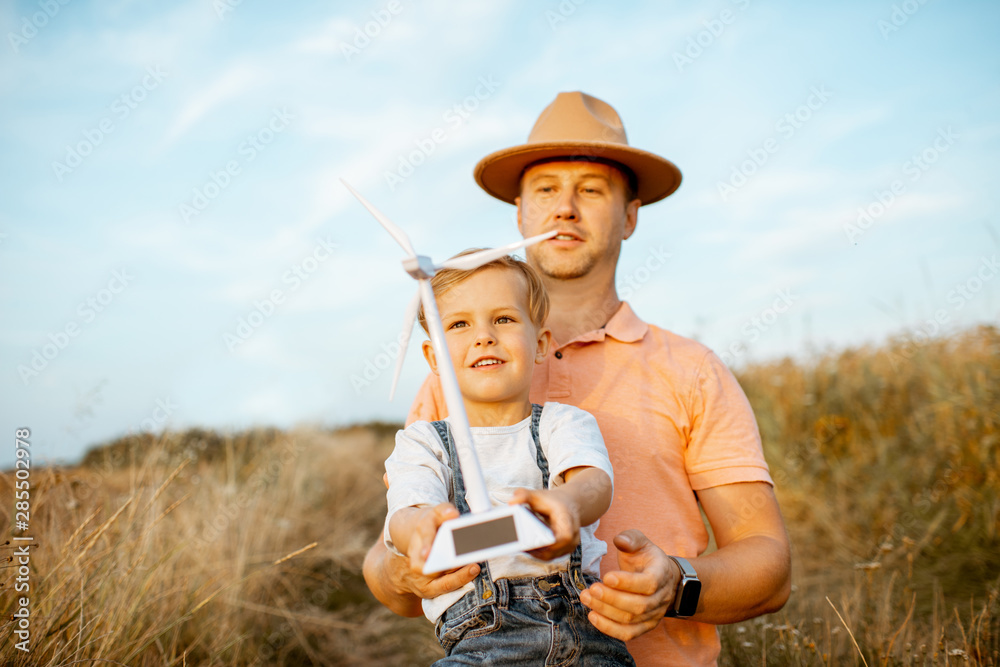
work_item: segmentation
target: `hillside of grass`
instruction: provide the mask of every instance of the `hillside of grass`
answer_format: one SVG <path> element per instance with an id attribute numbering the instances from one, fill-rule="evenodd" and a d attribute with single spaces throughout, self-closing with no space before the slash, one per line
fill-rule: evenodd
<path id="1" fill-rule="evenodd" d="M 187 665 L 427 665 L 441 654 L 426 620 L 397 618 L 373 600 L 360 575 L 364 554 L 381 529 L 385 500 L 381 476 L 398 424 L 373 424 L 329 431 L 260 429 L 226 434 L 201 429 L 131 436 L 92 450 L 76 468 L 33 469 L 31 479 L 30 654 L 15 649 L 15 567 L 4 569 L 0 661 L 5 665 L 125 664 L 133 667 Z M 793 546 L 793 595 L 779 613 L 721 628 L 724 665 L 1000 665 L 1000 330 L 983 326 L 950 338 L 913 343 L 904 338 L 873 347 L 829 353 L 806 364 L 783 360 L 749 367 L 737 374 L 755 410 Z M 0 476 L 0 526 L 10 536 L 15 478 L 9 471 Z M 7 543 L 0 554 L 7 559 L 15 546 Z"/>

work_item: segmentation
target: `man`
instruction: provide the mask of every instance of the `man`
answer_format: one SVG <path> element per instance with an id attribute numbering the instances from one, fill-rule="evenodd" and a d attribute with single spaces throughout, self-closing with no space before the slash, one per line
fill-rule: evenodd
<path id="1" fill-rule="evenodd" d="M 593 413 L 602 431 L 615 472 L 614 502 L 596 532 L 609 546 L 602 564 L 603 581 L 580 593 L 592 623 L 606 634 L 625 640 L 638 665 L 714 665 L 720 649 L 715 625 L 740 621 L 782 608 L 790 592 L 790 548 L 751 408 L 736 380 L 716 355 L 701 344 L 642 322 L 617 295 L 614 281 L 621 243 L 635 232 L 639 207 L 669 196 L 680 184 L 680 171 L 665 158 L 629 146 L 619 117 L 610 105 L 586 93 L 563 93 L 539 116 L 526 144 L 492 153 L 476 165 L 475 180 L 490 194 L 517 207 L 519 232 L 525 237 L 556 229 L 558 236 L 527 249 L 527 261 L 542 274 L 552 305 L 546 324 L 554 335 L 548 358 L 535 372 L 530 400 L 569 403 Z M 409 572 L 406 562 L 387 553 L 379 540 L 366 557 L 365 578 L 376 597 L 399 614 L 420 615 L 419 599 L 461 587 L 479 572 L 475 564 L 434 578 Z M 407 421 L 440 419 L 447 415 L 440 388 L 431 375 L 420 390 Z M 430 536 L 441 522 L 458 514 L 451 506 L 441 504 L 421 528 Z M 698 505 L 711 525 L 718 550 L 704 555 L 709 539 Z"/>

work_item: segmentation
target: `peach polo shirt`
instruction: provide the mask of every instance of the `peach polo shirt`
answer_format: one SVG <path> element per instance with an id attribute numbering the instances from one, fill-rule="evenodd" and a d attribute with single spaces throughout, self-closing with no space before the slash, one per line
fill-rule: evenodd
<path id="1" fill-rule="evenodd" d="M 558 346 L 553 345 L 544 363 L 535 367 L 530 395 L 532 402 L 556 401 L 576 406 L 593 414 L 602 431 L 615 473 L 615 494 L 611 507 L 601 519 L 596 535 L 608 544 L 608 555 L 602 559 L 601 574 L 617 569 L 617 550 L 612 541 L 620 531 L 636 527 L 668 554 L 692 558 L 706 550 L 709 540 L 694 491 L 737 482 L 772 482 L 764 457 L 754 413 L 741 387 L 723 362 L 705 345 L 641 321 L 625 302 L 605 326 Z M 637 665 L 715 665 L 720 648 L 716 626 L 679 619 L 664 619 L 655 629 L 627 643 Z M 448 413 L 437 377 L 429 374 L 414 402 L 406 422 L 442 419 Z"/>

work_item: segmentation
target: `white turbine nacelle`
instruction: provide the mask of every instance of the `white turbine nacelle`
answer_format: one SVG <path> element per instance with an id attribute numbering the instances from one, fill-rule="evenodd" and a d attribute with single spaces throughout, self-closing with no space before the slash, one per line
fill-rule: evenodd
<path id="1" fill-rule="evenodd" d="M 406 234 L 366 200 L 342 178 L 342 183 L 372 214 L 409 255 L 402 264 L 407 273 L 418 281 L 418 292 L 407 306 L 397 363 L 390 393 L 390 401 L 395 392 L 409 340 L 419 307 L 422 302 L 431 340 L 438 362 L 442 387 L 451 422 L 457 452 L 467 491 L 466 498 L 472 513 L 444 523 L 440 526 L 423 571 L 428 574 L 503 555 L 534 549 L 554 543 L 555 539 L 550 529 L 523 505 L 492 507 L 487 494 L 485 482 L 472 440 L 471 432 L 457 380 L 447 347 L 443 328 L 430 282 L 434 274 L 441 269 L 471 270 L 519 249 L 553 237 L 557 234 L 555 230 L 498 248 L 485 250 L 451 259 L 436 266 L 429 257 L 416 254 Z"/>

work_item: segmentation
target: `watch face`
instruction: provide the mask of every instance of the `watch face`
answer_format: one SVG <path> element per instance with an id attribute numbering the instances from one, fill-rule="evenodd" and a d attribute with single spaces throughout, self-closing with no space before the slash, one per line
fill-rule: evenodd
<path id="1" fill-rule="evenodd" d="M 677 608 L 677 616 L 688 617 L 692 616 L 696 613 L 702 584 L 698 579 L 689 579 L 685 581 L 681 591 L 681 596 L 680 603 Z"/>

